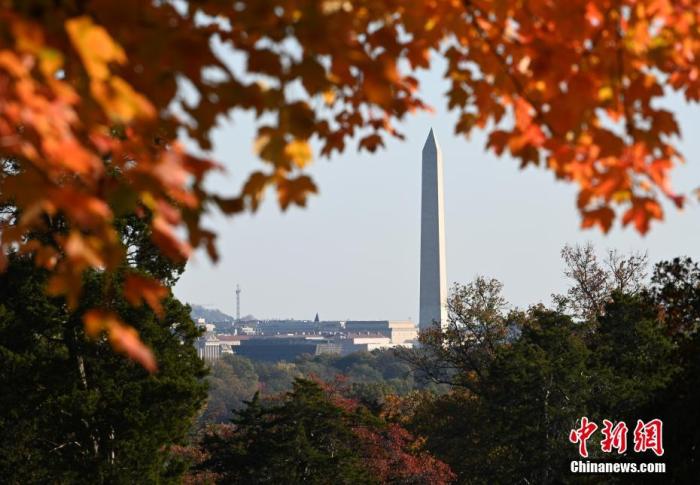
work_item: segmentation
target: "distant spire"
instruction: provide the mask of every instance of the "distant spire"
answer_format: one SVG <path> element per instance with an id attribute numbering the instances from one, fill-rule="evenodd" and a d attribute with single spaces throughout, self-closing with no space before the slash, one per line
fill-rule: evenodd
<path id="1" fill-rule="evenodd" d="M 239 285 L 237 283 L 235 292 L 236 296 L 236 321 L 240 323 L 240 296 L 241 290 Z"/>
<path id="2" fill-rule="evenodd" d="M 315 316 L 314 322 L 318 322 L 320 321 L 319 319 L 319 315 L 317 312 Z"/>

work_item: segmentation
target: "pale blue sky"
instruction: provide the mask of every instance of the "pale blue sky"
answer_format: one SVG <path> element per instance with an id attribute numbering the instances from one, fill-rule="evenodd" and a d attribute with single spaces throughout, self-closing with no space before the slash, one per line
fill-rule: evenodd
<path id="1" fill-rule="evenodd" d="M 271 192 L 258 212 L 229 219 L 214 217 L 207 223 L 218 232 L 221 260 L 214 266 L 202 252 L 196 254 L 174 291 L 178 297 L 188 302 L 209 305 L 235 315 L 235 284 L 241 284 L 241 312 L 263 318 L 311 319 L 318 311 L 322 319 L 417 319 L 419 283 L 420 160 L 422 145 L 432 126 L 444 157 L 448 282 L 466 282 L 479 274 L 498 278 L 503 284 L 506 298 L 520 308 L 540 301 L 549 302 L 551 293 L 565 291 L 567 283 L 562 275 L 559 251 L 563 245 L 591 241 L 602 251 L 608 248 L 647 251 L 652 261 L 686 254 L 700 261 L 699 203 L 692 199 L 682 213 L 667 205 L 667 217 L 643 238 L 631 229 L 614 228 L 606 237 L 596 230 L 581 230 L 575 203 L 576 187 L 555 180 L 550 171 L 532 168 L 522 171 L 511 158 L 499 158 L 484 150 L 484 136 L 480 133 L 470 139 L 454 135 L 455 114 L 447 112 L 444 94 L 448 86 L 441 77 L 445 65 L 439 63 L 421 78 L 424 97 L 435 109 L 435 113 L 412 115 L 400 126 L 407 137 L 406 141 L 390 140 L 385 149 L 374 154 L 358 153 L 352 148 L 340 156 L 316 161 L 309 171 L 321 191 L 310 199 L 306 209 L 293 208 L 282 214 Z M 226 164 L 227 174 L 211 180 L 212 188 L 235 194 L 249 173 L 259 165 L 251 149 L 255 128 L 252 117 L 238 112 L 216 132 L 213 156 Z M 681 97 L 671 97 L 666 104 L 678 113 L 684 137 L 678 144 L 689 162 L 674 172 L 674 187 L 687 192 L 700 186 L 700 138 L 695 131 L 700 122 L 700 106 L 683 104 Z"/>

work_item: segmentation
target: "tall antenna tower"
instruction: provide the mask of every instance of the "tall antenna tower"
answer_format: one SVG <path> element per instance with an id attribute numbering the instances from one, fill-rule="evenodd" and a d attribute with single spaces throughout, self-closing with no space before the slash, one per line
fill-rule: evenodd
<path id="1" fill-rule="evenodd" d="M 239 322 L 240 320 L 240 296 L 241 290 L 239 285 L 237 283 L 235 294 L 236 292 L 236 321 Z"/>

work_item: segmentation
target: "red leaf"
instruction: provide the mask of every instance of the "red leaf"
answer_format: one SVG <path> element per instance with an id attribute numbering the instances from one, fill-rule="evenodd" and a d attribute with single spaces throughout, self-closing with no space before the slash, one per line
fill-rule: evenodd
<path id="1" fill-rule="evenodd" d="M 360 140 L 358 147 L 360 150 L 364 148 L 370 152 L 375 152 L 379 146 L 384 146 L 383 140 L 382 140 L 381 136 L 375 133 L 376 134 L 371 134 L 364 137 Z"/>
<path id="2" fill-rule="evenodd" d="M 649 198 L 637 198 L 633 203 L 632 207 L 624 214 L 622 219 L 623 225 L 634 223 L 636 229 L 642 234 L 646 234 L 649 228 L 650 223 L 652 219 L 663 220 L 663 211 L 660 205 L 656 200 Z"/>
<path id="3" fill-rule="evenodd" d="M 608 207 L 603 207 L 598 209 L 583 212 L 582 228 L 589 228 L 598 225 L 604 232 L 608 232 L 612 225 L 615 214 L 613 210 Z"/>

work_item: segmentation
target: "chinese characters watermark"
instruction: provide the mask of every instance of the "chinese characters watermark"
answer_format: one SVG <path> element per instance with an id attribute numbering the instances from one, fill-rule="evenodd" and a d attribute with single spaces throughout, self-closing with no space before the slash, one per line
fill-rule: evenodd
<path id="1" fill-rule="evenodd" d="M 653 419 L 645 423 L 641 420 L 637 420 L 637 424 L 633 432 L 634 452 L 640 453 L 650 450 L 660 457 L 664 454 L 662 431 L 664 423 L 659 419 Z M 625 422 L 621 421 L 616 424 L 604 418 L 601 431 L 604 437 L 600 443 L 603 453 L 610 453 L 615 449 L 619 455 L 625 453 L 627 449 L 627 440 L 628 428 Z M 569 441 L 574 444 L 578 444 L 578 450 L 581 457 L 588 458 L 587 442 L 599 428 L 596 423 L 589 421 L 587 417 L 582 416 L 579 427 L 570 431 Z"/>

